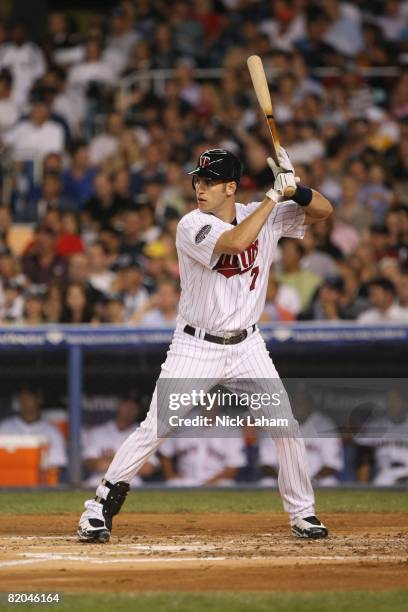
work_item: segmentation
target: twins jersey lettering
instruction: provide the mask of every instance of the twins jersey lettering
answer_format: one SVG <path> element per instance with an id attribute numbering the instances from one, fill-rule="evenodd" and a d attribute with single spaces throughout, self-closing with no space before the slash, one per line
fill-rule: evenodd
<path id="1" fill-rule="evenodd" d="M 191 325 L 215 332 L 230 332 L 248 328 L 259 320 L 264 307 L 270 266 L 276 257 L 278 240 L 283 236 L 298 238 L 304 238 L 304 209 L 292 201 L 288 201 L 276 205 L 255 241 L 240 255 L 215 255 L 213 251 L 218 238 L 226 231 L 232 229 L 233 225 L 225 222 L 210 214 L 204 213 L 197 209 L 184 216 L 178 226 L 176 240 L 179 259 L 181 286 L 182 290 L 179 307 L 180 318 Z M 238 224 L 256 209 L 260 203 L 256 202 L 247 205 L 236 203 L 236 219 Z"/>

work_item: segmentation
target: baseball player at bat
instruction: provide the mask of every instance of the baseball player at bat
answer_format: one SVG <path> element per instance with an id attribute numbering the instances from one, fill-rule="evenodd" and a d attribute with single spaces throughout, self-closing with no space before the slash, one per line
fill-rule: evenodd
<path id="1" fill-rule="evenodd" d="M 269 269 L 276 257 L 278 240 L 284 236 L 300 239 L 304 236 L 306 225 L 321 221 L 332 213 L 332 205 L 320 193 L 296 182 L 292 165 L 285 151 L 281 147 L 279 160 L 282 166 L 276 174 L 274 187 L 267 192 L 263 200 L 245 205 L 234 201 L 241 176 L 241 161 L 225 149 L 210 149 L 201 154 L 196 168 L 190 172 L 197 200 L 197 208 L 183 217 L 178 224 L 176 240 L 180 269 L 181 295 L 176 329 L 154 393 L 146 419 L 136 431 L 128 437 L 116 453 L 92 500 L 87 500 L 78 527 L 79 540 L 87 542 L 107 542 L 110 537 L 113 517 L 120 511 L 129 489 L 129 483 L 158 447 L 163 436 L 158 437 L 158 384 L 175 385 L 180 378 L 185 386 L 197 378 L 209 381 L 252 379 L 268 380 L 283 387 L 258 328 L 257 323 L 264 308 Z M 278 485 L 294 536 L 308 538 L 325 538 L 329 531 L 315 515 L 314 494 L 306 466 L 305 446 L 287 399 L 291 422 L 291 433 L 274 438 L 279 465 Z M 291 200 L 283 200 L 279 192 L 283 191 L 282 170 L 297 188 Z M 178 417 L 186 416 L 192 408 L 180 406 Z"/>

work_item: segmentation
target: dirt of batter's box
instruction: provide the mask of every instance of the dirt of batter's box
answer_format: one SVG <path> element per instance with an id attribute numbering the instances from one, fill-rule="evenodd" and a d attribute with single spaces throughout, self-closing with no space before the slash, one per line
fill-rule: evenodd
<path id="1" fill-rule="evenodd" d="M 75 538 L 77 516 L 2 516 L 0 524 L 0 592 L 11 589 L 92 592 L 123 592 L 172 590 L 191 591 L 225 590 L 258 591 L 296 591 L 408 588 L 408 514 L 340 513 L 320 516 L 330 529 L 330 537 L 326 540 L 299 540 L 291 536 L 285 514 L 271 513 L 245 514 L 232 513 L 137 514 L 124 513 L 116 517 L 111 542 L 105 545 L 88 545 L 78 543 Z"/>

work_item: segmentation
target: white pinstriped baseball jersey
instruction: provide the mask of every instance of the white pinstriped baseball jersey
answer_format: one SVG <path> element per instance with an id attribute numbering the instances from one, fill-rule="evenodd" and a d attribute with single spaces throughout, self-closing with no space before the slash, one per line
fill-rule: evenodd
<path id="1" fill-rule="evenodd" d="M 248 328 L 258 321 L 264 308 L 269 269 L 276 256 L 278 239 L 284 236 L 296 238 L 303 238 L 305 230 L 304 221 L 305 216 L 304 209 L 293 201 L 289 200 L 276 205 L 255 241 L 240 255 L 217 255 L 213 253 L 216 242 L 222 233 L 233 228 L 232 224 L 223 221 L 213 215 L 205 213 L 197 209 L 184 216 L 178 224 L 176 243 L 179 258 L 181 285 L 181 295 L 179 307 L 179 315 L 183 322 L 214 332 L 231 332 Z M 240 223 L 259 206 L 261 202 L 254 202 L 247 205 L 236 203 L 236 223 Z"/>

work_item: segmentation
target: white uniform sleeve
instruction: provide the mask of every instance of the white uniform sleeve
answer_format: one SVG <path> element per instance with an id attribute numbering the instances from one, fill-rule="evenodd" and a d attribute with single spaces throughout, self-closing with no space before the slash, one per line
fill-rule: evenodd
<path id="1" fill-rule="evenodd" d="M 259 440 L 259 456 L 258 463 L 262 466 L 266 466 L 277 467 L 278 463 L 276 451 L 274 443 L 270 436 L 261 436 Z"/>
<path id="2" fill-rule="evenodd" d="M 224 232 L 232 229 L 231 225 L 223 221 L 212 215 L 207 215 L 203 213 L 187 215 L 179 222 L 177 229 L 176 242 L 177 249 L 183 252 L 193 259 L 207 268 L 212 269 L 216 262 L 219 256 L 214 254 L 214 248 L 218 239 Z"/>
<path id="3" fill-rule="evenodd" d="M 276 209 L 276 214 L 271 216 L 271 220 L 274 228 L 278 228 L 281 237 L 285 237 L 301 239 L 304 237 L 306 228 L 305 223 L 305 212 L 304 207 L 299 206 L 296 202 L 290 200 L 277 204 Z"/>

